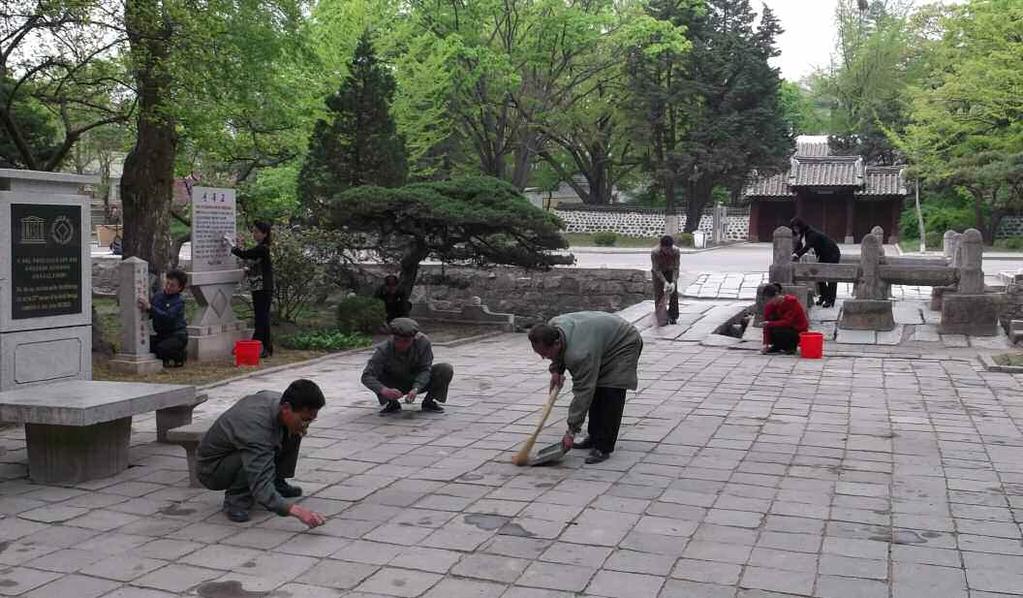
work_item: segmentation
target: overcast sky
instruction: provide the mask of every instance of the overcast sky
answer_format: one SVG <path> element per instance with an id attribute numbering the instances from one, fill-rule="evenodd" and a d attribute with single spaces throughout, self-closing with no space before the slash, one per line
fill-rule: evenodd
<path id="1" fill-rule="evenodd" d="M 774 64 L 780 68 L 782 76 L 787 80 L 797 81 L 812 73 L 815 67 L 823 67 L 828 64 L 834 47 L 836 32 L 834 22 L 834 13 L 839 0 L 762 0 L 753 4 L 759 10 L 761 2 L 771 8 L 780 20 L 785 31 L 777 42 L 782 54 L 774 60 Z M 914 0 L 915 5 L 920 6 L 934 2 L 934 0 Z"/>

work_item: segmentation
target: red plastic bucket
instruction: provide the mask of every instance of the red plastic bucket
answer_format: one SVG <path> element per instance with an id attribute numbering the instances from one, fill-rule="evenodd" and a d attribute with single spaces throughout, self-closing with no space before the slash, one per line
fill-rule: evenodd
<path id="1" fill-rule="evenodd" d="M 236 342 L 234 351 L 235 357 L 235 362 L 236 366 L 258 366 L 260 362 L 261 345 L 261 341 L 255 340 L 241 340 Z"/>
<path id="2" fill-rule="evenodd" d="M 800 333 L 800 352 L 802 358 L 811 359 L 820 359 L 823 353 L 824 335 L 820 332 L 809 331 Z"/>

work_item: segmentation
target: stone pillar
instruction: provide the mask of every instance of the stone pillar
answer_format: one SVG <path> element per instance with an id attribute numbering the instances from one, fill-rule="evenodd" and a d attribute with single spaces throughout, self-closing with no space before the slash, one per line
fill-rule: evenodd
<path id="1" fill-rule="evenodd" d="M 110 367 L 117 371 L 137 374 L 152 373 L 162 369 L 162 363 L 150 352 L 149 323 L 145 313 L 138 307 L 138 300 L 144 297 L 148 298 L 148 262 L 136 257 L 130 257 L 119 263 L 119 281 L 118 294 L 121 336 L 119 353 L 110 362 Z"/>
<path id="2" fill-rule="evenodd" d="M 855 214 L 854 210 L 855 202 L 855 195 L 850 195 L 847 202 L 846 217 L 846 223 L 844 243 L 851 244 L 855 242 L 854 237 L 854 220 Z"/>
<path id="3" fill-rule="evenodd" d="M 971 228 L 965 231 L 960 239 L 958 248 L 960 257 L 959 270 L 959 278 L 958 293 L 976 294 L 984 292 L 984 275 L 982 267 L 983 251 L 982 234 L 976 229 Z"/>
<path id="4" fill-rule="evenodd" d="M 234 189 L 194 187 L 192 193 L 192 271 L 190 275 L 190 288 L 199 306 L 199 310 L 188 326 L 188 353 L 190 358 L 201 361 L 229 358 L 235 342 L 248 337 L 246 325 L 237 319 L 231 305 L 231 299 L 245 272 L 237 267 L 237 261 L 222 240 L 225 235 L 234 236 L 236 227 L 236 202 Z"/>
<path id="5" fill-rule="evenodd" d="M 948 230 L 943 234 L 942 245 L 943 254 L 946 259 L 952 260 L 954 256 L 956 231 Z"/>
<path id="6" fill-rule="evenodd" d="M 958 334 L 982 336 L 995 336 L 998 331 L 998 316 L 1001 295 L 985 294 L 984 276 L 982 264 L 983 254 L 982 234 L 976 229 L 966 229 L 958 241 L 957 254 L 958 286 L 955 292 L 944 292 L 941 301 L 941 320 L 939 329 L 942 334 Z"/>
<path id="7" fill-rule="evenodd" d="M 865 236 L 861 243 L 860 274 L 854 290 L 855 298 L 844 301 L 839 328 L 850 330 L 893 330 L 895 326 L 891 303 L 885 292 L 887 285 L 879 276 L 879 268 L 883 254 L 883 248 L 878 238 L 873 232 Z"/>
<path id="8" fill-rule="evenodd" d="M 793 254 L 792 235 L 792 230 L 786 226 L 780 226 L 773 232 L 773 259 L 769 271 L 769 281 L 783 284 L 791 284 L 793 280 L 792 255 Z"/>
<path id="9" fill-rule="evenodd" d="M 870 234 L 877 238 L 880 244 L 880 257 L 882 262 L 886 254 L 883 246 L 885 238 L 884 228 L 878 226 L 873 226 Z M 891 297 L 891 285 L 885 281 L 881 280 L 880 283 L 880 291 L 883 298 L 887 299 Z"/>

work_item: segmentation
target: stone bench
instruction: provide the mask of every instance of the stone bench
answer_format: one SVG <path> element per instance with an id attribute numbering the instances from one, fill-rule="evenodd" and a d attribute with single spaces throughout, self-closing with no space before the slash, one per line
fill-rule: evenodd
<path id="1" fill-rule="evenodd" d="M 181 445 L 185 449 L 190 482 L 190 487 L 202 487 L 197 477 L 196 460 L 196 454 L 197 448 L 202 439 L 211 426 L 213 421 L 192 423 L 174 428 L 167 431 L 166 436 L 168 443 Z"/>
<path id="2" fill-rule="evenodd" d="M 0 421 L 23 424 L 25 429 L 29 474 L 33 481 L 41 483 L 76 483 L 115 475 L 128 467 L 132 416 L 156 411 L 157 428 L 168 429 L 173 422 L 183 423 L 191 421 L 191 412 L 197 402 L 194 386 L 100 381 L 76 380 L 27 387 L 0 392 Z"/>

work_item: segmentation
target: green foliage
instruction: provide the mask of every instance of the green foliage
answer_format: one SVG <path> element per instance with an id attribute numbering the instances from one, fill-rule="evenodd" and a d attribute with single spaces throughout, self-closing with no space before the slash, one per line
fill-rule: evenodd
<path id="1" fill-rule="evenodd" d="M 347 254 L 348 241 L 341 232 L 314 228 L 289 230 L 283 227 L 275 228 L 271 252 L 274 268 L 274 297 L 273 306 L 276 319 L 284 321 L 295 321 L 311 304 L 324 301 L 327 295 L 343 277 L 343 270 L 350 260 Z"/>
<path id="2" fill-rule="evenodd" d="M 821 106 L 808 90 L 803 88 L 800 84 L 782 80 L 779 90 L 778 105 L 792 135 L 820 135 L 828 132 L 828 114 L 825 108 Z"/>
<path id="3" fill-rule="evenodd" d="M 939 250 L 943 248 L 943 234 L 936 231 L 927 231 L 925 237 L 925 247 L 930 250 Z"/>
<path id="4" fill-rule="evenodd" d="M 339 303 L 336 309 L 336 320 L 338 329 L 346 333 L 363 334 L 374 334 L 386 319 L 386 314 L 383 302 L 373 297 L 353 295 L 345 298 Z"/>
<path id="5" fill-rule="evenodd" d="M 297 187 L 299 165 L 293 162 L 280 166 L 262 169 L 244 181 L 238 188 L 238 204 L 247 221 L 263 220 L 270 221 L 282 221 L 297 213 L 298 204 Z"/>
<path id="6" fill-rule="evenodd" d="M 372 345 L 372 338 L 362 334 L 350 334 L 337 330 L 328 329 L 303 332 L 283 337 L 280 342 L 285 348 L 299 350 L 308 350 L 333 352 L 356 348 L 366 347 Z"/>
<path id="7" fill-rule="evenodd" d="M 37 100 L 24 94 L 15 94 L 13 90 L 16 81 L 8 77 L 2 77 L 0 81 L 0 99 L 13 98 L 13 104 L 10 112 L 17 116 L 17 126 L 30 155 L 45 163 L 57 150 L 59 131 L 57 125 L 46 111 L 45 106 Z M 29 168 L 30 164 L 10 133 L 5 127 L 0 127 L 6 134 L 0 135 L 0 167 L 9 168 Z"/>
<path id="8" fill-rule="evenodd" d="M 562 224 L 556 216 L 535 207 L 510 184 L 488 177 L 469 177 L 447 181 L 411 184 L 398 188 L 367 186 L 355 187 L 335 197 L 331 202 L 330 223 L 334 227 L 365 235 L 364 247 L 374 251 L 386 262 L 401 263 L 400 287 L 410 292 L 421 261 L 430 257 L 445 262 L 469 263 L 474 265 L 507 264 L 530 268 L 547 268 L 553 265 L 574 262 L 572 257 L 550 253 L 568 246 L 560 233 Z"/>
<path id="9" fill-rule="evenodd" d="M 744 183 L 752 170 L 767 172 L 785 167 L 793 144 L 779 101 L 780 78 L 767 61 L 778 53 L 774 43 L 781 27 L 771 11 L 765 7 L 758 26 L 749 0 L 712 0 L 691 4 L 665 0 L 652 0 L 646 5 L 649 16 L 684 29 L 693 47 L 688 53 L 665 52 L 651 53 L 644 45 L 629 50 L 627 64 L 633 95 L 628 108 L 633 117 L 636 143 L 647 147 L 645 169 L 666 196 L 668 208 L 674 208 L 683 193 L 687 204 L 687 229 L 693 230 L 715 187 L 736 188 Z"/>
<path id="10" fill-rule="evenodd" d="M 608 246 L 606 247 L 614 246 L 618 240 L 618 234 L 611 231 L 602 231 L 592 234 L 593 243 L 598 246 Z"/>
<path id="11" fill-rule="evenodd" d="M 941 245 L 940 237 L 948 230 L 962 232 L 973 226 L 974 218 L 973 208 L 968 197 L 954 189 L 925 189 L 921 193 L 921 207 L 928 239 L 931 233 L 937 234 Z M 920 239 L 915 204 L 907 201 L 907 207 L 903 210 L 900 221 L 900 236 L 905 239 Z"/>
<path id="12" fill-rule="evenodd" d="M 679 246 L 688 247 L 695 247 L 694 235 L 690 232 L 684 232 L 676 235 L 676 241 Z"/>
<path id="13" fill-rule="evenodd" d="M 974 0 L 949 8 L 938 20 L 939 41 L 934 46 L 930 62 L 936 67 L 932 75 L 913 90 L 911 122 L 904 135 L 892 135 L 914 161 L 916 174 L 927 181 L 962 186 L 972 197 L 977 216 L 973 223 L 989 241 L 993 239 L 999 217 L 1008 211 L 1023 207 L 1023 108 L 1023 96 L 1017 90 L 1023 87 L 1023 5 L 1013 0 Z M 990 210 L 991 219 L 983 215 L 983 210 Z"/>
<path id="14" fill-rule="evenodd" d="M 397 132 L 395 123 L 389 112 L 395 89 L 395 80 L 386 66 L 378 61 L 368 31 L 360 40 L 346 76 L 337 93 L 327 99 L 328 119 L 317 121 L 309 146 L 309 152 L 299 178 L 299 191 L 303 206 L 315 218 L 322 216 L 329 198 L 347 189 L 363 185 L 394 187 L 403 184 L 407 176 L 406 152 L 403 138 Z"/>
<path id="15" fill-rule="evenodd" d="M 1023 250 L 1023 237 L 1018 236 L 1006 238 L 998 239 L 993 243 L 995 248 L 1015 251 L 1019 251 Z"/>

